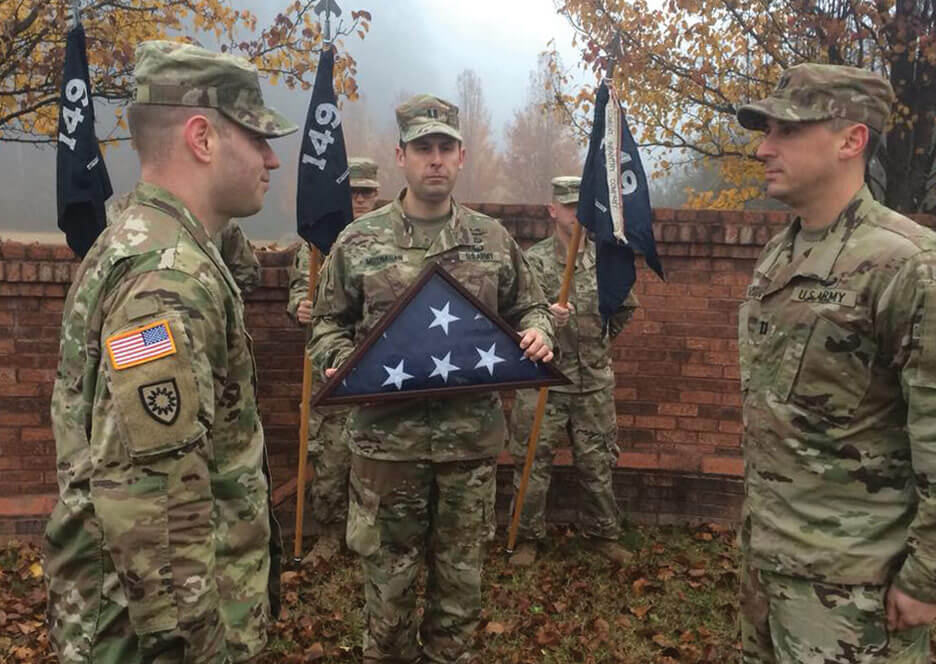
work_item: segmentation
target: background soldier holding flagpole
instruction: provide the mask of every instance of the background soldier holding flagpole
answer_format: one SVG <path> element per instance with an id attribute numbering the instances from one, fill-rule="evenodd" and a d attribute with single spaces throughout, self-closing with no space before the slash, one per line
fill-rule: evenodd
<path id="1" fill-rule="evenodd" d="M 344 538 L 348 504 L 348 483 L 351 453 L 342 435 L 346 417 L 350 410 L 348 406 L 309 408 L 308 425 L 308 458 L 313 470 L 307 493 L 313 527 L 317 537 L 315 544 L 303 562 L 310 562 L 318 558 L 329 559 L 339 550 Z M 312 301 L 308 298 L 311 251 L 308 244 L 302 243 L 297 248 L 294 260 L 289 270 L 289 300 L 286 311 L 299 325 L 306 326 L 311 322 Z M 353 216 L 357 218 L 373 209 L 376 203 L 379 189 L 377 164 L 373 160 L 365 158 L 350 158 L 348 162 L 350 173 L 350 181 Z M 312 390 L 318 381 L 313 379 Z"/>
<path id="2" fill-rule="evenodd" d="M 347 545 L 361 556 L 365 575 L 364 662 L 466 662 L 472 657 L 468 647 L 481 615 L 481 566 L 484 543 L 494 536 L 495 456 L 504 447 L 506 426 L 496 391 L 441 399 L 421 398 L 353 408 L 346 429 L 353 455 Z M 466 155 L 458 128 L 458 107 L 436 97 L 419 94 L 396 109 L 401 138 L 395 156 L 408 185 L 392 203 L 354 221 L 339 237 L 325 265 L 315 304 L 308 352 L 318 370 L 330 377 L 410 285 L 428 262 L 435 261 L 472 290 L 481 301 L 523 332 L 525 355 L 535 361 L 552 359 L 549 344 L 553 330 L 545 300 L 516 242 L 498 222 L 455 203 L 450 196 Z M 428 566 L 426 608 L 420 626 L 413 589 L 423 566 Z M 457 334 L 457 322 L 443 306 L 432 334 Z"/>
<path id="3" fill-rule="evenodd" d="M 254 362 L 238 288 L 211 238 L 233 217 L 248 217 L 259 211 L 278 160 L 266 139 L 292 133 L 297 127 L 263 103 L 257 69 L 242 59 L 177 42 L 144 42 L 137 48 L 135 100 L 127 119 L 141 163 L 141 178 L 128 206 L 103 232 L 84 259 L 65 302 L 59 363 L 52 401 L 52 421 L 56 444 L 59 499 L 47 525 L 44 569 L 47 576 L 50 639 L 62 662 L 163 662 L 167 664 L 244 662 L 255 658 L 265 646 L 267 626 L 277 613 L 281 546 L 270 503 L 270 480 L 255 388 Z"/>
<path id="4" fill-rule="evenodd" d="M 577 222 L 576 213 L 581 178 L 569 176 L 552 179 L 553 197 L 548 209 L 554 224 L 554 235 L 529 248 L 525 254 L 548 300 L 557 326 L 557 368 L 573 380 L 572 384 L 550 387 L 525 501 L 521 512 L 518 531 L 521 542 L 509 559 L 512 565 L 526 566 L 535 562 L 537 542 L 546 538 L 545 509 L 555 450 L 569 440 L 582 497 L 579 523 L 599 553 L 619 564 L 625 564 L 632 555 L 616 541 L 620 534 L 619 514 L 612 485 L 612 470 L 616 465 L 618 454 L 611 345 L 638 306 L 632 293 L 609 320 L 609 333 L 603 335 L 598 305 L 594 242 L 581 232 L 567 308 L 557 302 L 566 266 L 566 259 Z M 514 459 L 514 490 L 519 491 L 524 456 L 537 402 L 537 391 L 518 390 L 511 418 L 510 451 Z"/>

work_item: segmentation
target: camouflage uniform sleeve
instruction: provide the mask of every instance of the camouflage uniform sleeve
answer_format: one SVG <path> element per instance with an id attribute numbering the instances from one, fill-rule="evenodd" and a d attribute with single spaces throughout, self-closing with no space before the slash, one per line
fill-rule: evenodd
<path id="1" fill-rule="evenodd" d="M 298 325 L 297 310 L 300 302 L 308 297 L 309 273 L 311 254 L 308 244 L 304 242 L 300 242 L 296 250 L 293 262 L 289 269 L 289 297 L 287 307 L 287 312 Z"/>
<path id="2" fill-rule="evenodd" d="M 325 262 L 315 296 L 315 302 L 312 314 L 311 331 L 307 344 L 307 351 L 315 368 L 321 375 L 326 368 L 337 367 L 353 352 L 355 326 L 362 318 L 362 294 L 349 272 L 342 246 L 334 246 Z"/>
<path id="3" fill-rule="evenodd" d="M 240 290 L 245 295 L 255 289 L 261 283 L 261 265 L 244 232 L 235 221 L 231 221 L 221 230 L 220 239 L 220 253 Z"/>
<path id="4" fill-rule="evenodd" d="M 213 529 L 212 515 L 213 497 L 210 471 L 213 465 L 209 431 L 214 415 L 216 381 L 223 380 L 226 352 L 223 308 L 196 278 L 171 269 L 147 272 L 119 283 L 105 299 L 101 358 L 91 439 L 93 464 L 91 498 L 127 600 L 129 617 L 146 661 L 200 662 L 219 663 L 231 661 L 219 608 Z M 168 334 L 170 342 L 163 356 L 133 363 L 117 359 L 115 341 L 146 329 Z"/>
<path id="5" fill-rule="evenodd" d="M 885 336 L 896 364 L 901 367 L 901 387 L 907 407 L 907 430 L 917 500 L 916 513 L 908 529 L 907 557 L 893 582 L 900 590 L 920 601 L 936 604 L 936 276 L 936 256 L 930 255 L 910 260 L 888 287 L 884 296 L 894 300 L 887 309 Z"/>
<path id="6" fill-rule="evenodd" d="M 631 291 L 625 301 L 611 317 L 609 323 L 609 333 L 611 340 L 619 335 L 626 325 L 631 319 L 636 309 L 639 305 L 636 295 Z"/>
<path id="7" fill-rule="evenodd" d="M 535 328 L 541 331 L 549 348 L 554 347 L 554 329 L 547 303 L 533 268 L 513 238 L 508 236 L 506 240 L 510 254 L 510 262 L 502 268 L 499 281 L 498 294 L 498 313 L 519 331 Z"/>

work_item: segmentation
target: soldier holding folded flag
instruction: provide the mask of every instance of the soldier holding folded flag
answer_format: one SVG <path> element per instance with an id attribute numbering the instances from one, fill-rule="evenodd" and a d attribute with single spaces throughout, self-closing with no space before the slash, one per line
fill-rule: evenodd
<path id="1" fill-rule="evenodd" d="M 484 543 L 494 536 L 495 456 L 504 447 L 506 428 L 497 392 L 443 398 L 417 398 L 353 408 L 346 427 L 352 452 L 347 544 L 362 557 L 365 576 L 364 662 L 467 662 L 472 656 L 468 646 L 481 615 L 480 575 Z M 431 260 L 439 263 L 484 303 L 522 332 L 524 353 L 533 361 L 551 360 L 552 325 L 544 297 L 518 245 L 498 222 L 457 204 L 450 196 L 465 158 L 455 105 L 430 95 L 417 95 L 396 109 L 400 138 L 395 157 L 408 185 L 391 203 L 353 222 L 340 234 L 327 260 L 315 302 L 308 351 L 317 369 L 330 377 Z M 429 567 L 426 606 L 421 626 L 417 615 L 414 585 L 424 564 Z M 457 334 L 457 326 L 443 308 L 438 315 L 446 320 L 429 332 Z M 402 372 L 393 370 L 398 381 L 406 380 Z"/>

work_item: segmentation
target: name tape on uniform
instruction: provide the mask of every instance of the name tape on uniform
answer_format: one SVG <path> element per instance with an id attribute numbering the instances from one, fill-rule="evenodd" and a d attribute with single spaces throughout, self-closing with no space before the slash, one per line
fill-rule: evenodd
<path id="1" fill-rule="evenodd" d="M 857 295 L 856 291 L 851 291 L 836 289 L 812 288 L 798 288 L 794 293 L 793 301 L 821 304 L 834 304 L 847 307 L 855 307 Z"/>
<path id="2" fill-rule="evenodd" d="M 167 320 L 162 320 L 133 330 L 115 335 L 105 340 L 112 366 L 116 371 L 153 361 L 176 353 L 177 349 Z"/>

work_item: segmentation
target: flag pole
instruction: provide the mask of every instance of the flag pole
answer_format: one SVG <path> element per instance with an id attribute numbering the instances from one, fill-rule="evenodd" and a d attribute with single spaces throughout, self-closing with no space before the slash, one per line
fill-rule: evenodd
<path id="1" fill-rule="evenodd" d="M 301 562 L 303 525 L 304 519 L 305 489 L 307 470 L 308 440 L 308 431 L 312 376 L 311 358 L 303 349 L 303 369 L 302 392 L 300 414 L 299 449 L 295 536 L 293 556 L 295 562 Z M 310 265 L 308 279 L 309 286 L 306 299 L 313 301 L 319 275 L 322 255 L 320 250 L 310 243 Z"/>
<path id="2" fill-rule="evenodd" d="M 299 441 L 299 455 L 297 477 L 296 512 L 295 535 L 293 553 L 293 563 L 301 563 L 305 497 L 305 487 L 307 478 L 308 434 L 308 422 L 310 406 L 312 375 L 311 359 L 303 347 L 303 373 L 300 418 Z M 309 242 L 310 254 L 307 299 L 313 301 L 321 265 L 322 253 L 315 245 Z M 325 13 L 324 22 L 323 49 L 332 49 L 331 22 L 330 18 L 333 11 L 340 11 L 332 0 L 325 0 L 321 9 Z"/>
<path id="3" fill-rule="evenodd" d="M 534 458 L 536 452 L 541 425 L 545 412 L 549 388 L 543 386 L 539 391 L 538 399 L 533 424 L 530 434 L 521 480 L 515 498 L 515 504 L 508 536 L 507 553 L 513 553 L 516 541 L 517 531 Z M 576 223 L 574 227 L 571 240 L 567 248 L 566 263 L 558 299 L 558 305 L 566 308 L 568 301 L 568 296 L 574 271 L 577 254 L 582 235 L 582 224 Z"/>

